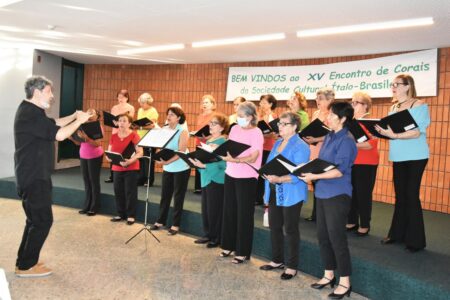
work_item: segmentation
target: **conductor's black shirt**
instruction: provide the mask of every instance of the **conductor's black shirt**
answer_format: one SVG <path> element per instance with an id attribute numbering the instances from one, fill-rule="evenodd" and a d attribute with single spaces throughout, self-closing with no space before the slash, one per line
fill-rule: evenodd
<path id="1" fill-rule="evenodd" d="M 47 117 L 44 110 L 30 102 L 24 100 L 19 106 L 15 116 L 14 127 L 15 151 L 14 157 L 15 163 L 15 173 L 17 184 L 17 188 L 24 189 L 36 180 L 50 180 L 54 165 L 54 142 L 56 138 L 56 134 L 60 127 L 56 125 L 54 120 Z"/>

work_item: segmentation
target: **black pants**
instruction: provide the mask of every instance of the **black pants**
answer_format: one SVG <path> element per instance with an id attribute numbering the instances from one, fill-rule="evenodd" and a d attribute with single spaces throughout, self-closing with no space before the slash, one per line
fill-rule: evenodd
<path id="1" fill-rule="evenodd" d="M 261 177 L 258 178 L 257 193 L 255 201 L 256 204 L 262 204 L 264 201 L 264 191 L 265 187 L 264 185 L 265 181 L 266 180 Z M 268 156 L 269 156 L 270 152 L 271 151 L 263 150 L 262 161 L 262 165 L 266 164 Z"/>
<path id="2" fill-rule="evenodd" d="M 353 189 L 351 206 L 348 218 L 348 224 L 354 224 L 359 225 L 364 228 L 370 228 L 372 205 L 372 194 L 376 179 L 377 169 L 378 165 L 353 165 L 352 170 L 352 183 Z"/>
<path id="3" fill-rule="evenodd" d="M 289 207 L 276 206 L 276 200 L 274 201 L 270 200 L 269 207 L 269 222 L 271 235 L 272 253 L 272 261 L 275 263 L 284 263 L 289 268 L 297 270 L 298 266 L 298 255 L 300 239 L 299 222 L 300 213 L 303 201 Z M 287 247 L 286 260 L 284 254 L 284 240 L 286 239 Z"/>
<path id="4" fill-rule="evenodd" d="M 87 159 L 80 159 L 80 165 L 84 183 L 85 191 L 85 201 L 82 210 L 94 212 L 98 212 L 100 207 L 100 173 L 103 157 L 103 155 L 97 158 Z"/>
<path id="5" fill-rule="evenodd" d="M 52 205 L 51 195 L 52 191 L 52 184 L 50 179 L 48 180 L 37 180 L 25 188 L 18 188 L 18 195 L 22 200 L 22 204 L 26 217 L 26 223 L 21 242 L 18 252 L 18 256 L 16 262 L 16 266 L 21 270 L 27 270 L 37 264 L 42 247 L 47 237 L 53 222 Z"/>
<path id="6" fill-rule="evenodd" d="M 148 178 L 150 186 L 152 186 L 154 182 L 154 178 L 155 164 L 154 160 L 152 159 L 150 163 L 150 173 L 149 170 L 149 162 L 148 158 L 140 158 L 139 160 L 140 164 L 140 168 L 138 181 L 138 185 L 142 185 L 147 182 Z M 149 157 L 151 152 L 151 158 L 155 153 L 155 149 L 146 147 L 143 150 L 143 155 Z"/>
<path id="7" fill-rule="evenodd" d="M 351 263 L 350 254 L 347 241 L 346 228 L 346 222 L 351 203 L 351 197 L 344 194 L 326 199 L 317 198 L 316 207 L 317 205 L 317 234 L 322 260 L 326 270 L 337 270 L 340 276 L 351 276 Z"/>
<path id="8" fill-rule="evenodd" d="M 194 191 L 198 191 L 201 190 L 201 173 L 197 170 L 199 169 L 195 169 L 195 176 Z"/>
<path id="9" fill-rule="evenodd" d="M 403 242 L 408 246 L 418 249 L 422 249 L 426 247 L 426 241 L 423 216 L 419 195 L 422 176 L 427 163 L 429 159 L 398 162 L 393 162 L 393 176 L 396 199 L 394 213 L 388 237 L 397 241 Z"/>
<path id="10" fill-rule="evenodd" d="M 225 175 L 223 216 L 221 245 L 224 250 L 228 250 L 235 251 L 236 256 L 250 256 L 252 250 L 254 219 L 254 203 L 256 194 L 257 182 L 257 178 L 235 178 Z"/>
<path id="11" fill-rule="evenodd" d="M 168 172 L 164 171 L 162 179 L 162 185 L 159 216 L 157 222 L 157 223 L 161 224 L 166 225 L 168 215 L 171 201 L 174 195 L 174 202 L 173 221 L 172 226 L 180 227 L 182 212 L 183 210 L 184 200 L 190 174 L 190 169 L 184 171 L 178 172 Z"/>
<path id="12" fill-rule="evenodd" d="M 221 238 L 222 218 L 223 212 L 224 190 L 224 184 L 219 184 L 214 182 L 210 182 L 206 187 L 202 188 L 202 212 L 203 226 L 205 234 L 205 237 L 214 242 L 220 243 Z"/>
<path id="13" fill-rule="evenodd" d="M 137 196 L 137 186 L 138 170 L 133 171 L 114 171 L 114 189 L 116 202 L 116 206 L 118 215 L 123 219 L 129 218 L 135 218 L 136 214 Z"/>

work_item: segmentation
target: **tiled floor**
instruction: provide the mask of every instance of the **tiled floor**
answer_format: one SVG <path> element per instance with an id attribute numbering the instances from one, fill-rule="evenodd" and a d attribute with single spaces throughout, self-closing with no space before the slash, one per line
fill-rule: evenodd
<path id="1" fill-rule="evenodd" d="M 125 246 L 125 241 L 141 228 L 141 223 L 129 227 L 123 223 L 111 223 L 108 216 L 89 217 L 80 215 L 73 209 L 54 206 L 54 222 L 51 232 L 42 252 L 41 260 L 54 270 L 54 274 L 49 277 L 37 279 L 21 279 L 14 276 L 14 263 L 24 224 L 24 216 L 20 201 L 0 199 L 0 268 L 5 269 L 10 288 L 12 299 L 203 299 L 325 299 L 332 289 L 326 288 L 321 291 L 313 290 L 308 286 L 317 279 L 301 273 L 295 278 L 286 282 L 279 279 L 281 272 L 265 272 L 258 269 L 265 261 L 255 258 L 242 265 L 234 265 L 229 258 L 219 258 L 219 249 L 210 249 L 193 243 L 193 237 L 180 234 L 175 236 L 167 236 L 166 231 L 153 231 L 162 243 L 157 242 L 148 233 L 142 234 Z M 352 293 L 351 299 L 365 299 L 360 296 Z"/>

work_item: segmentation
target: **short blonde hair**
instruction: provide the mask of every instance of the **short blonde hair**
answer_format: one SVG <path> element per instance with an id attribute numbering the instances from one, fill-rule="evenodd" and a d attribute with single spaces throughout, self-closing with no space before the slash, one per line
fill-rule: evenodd
<path id="1" fill-rule="evenodd" d="M 144 93 L 139 96 L 138 101 L 143 104 L 146 103 L 150 104 L 153 103 L 154 100 L 152 96 L 148 93 Z"/>
<path id="2" fill-rule="evenodd" d="M 328 101 L 333 101 L 335 98 L 335 90 L 330 87 L 322 87 L 324 88 L 319 89 L 316 93 L 317 96 L 322 94 L 322 96 L 323 94 Z"/>
<path id="3" fill-rule="evenodd" d="M 360 91 L 353 93 L 352 99 L 355 98 L 359 98 L 365 105 L 366 103 L 366 112 L 369 112 L 372 106 L 372 101 L 370 95 L 364 92 Z"/>
<path id="4" fill-rule="evenodd" d="M 209 99 L 213 105 L 214 106 L 213 110 L 215 110 L 217 106 L 216 100 L 215 99 L 212 95 L 208 94 L 207 94 L 203 96 L 202 97 L 202 101 L 206 99 Z"/>

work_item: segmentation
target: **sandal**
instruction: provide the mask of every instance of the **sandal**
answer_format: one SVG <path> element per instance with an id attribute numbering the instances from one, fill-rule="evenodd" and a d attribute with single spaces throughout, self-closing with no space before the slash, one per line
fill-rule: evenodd
<path id="1" fill-rule="evenodd" d="M 229 257 L 232 253 L 234 251 L 230 250 L 225 250 L 220 253 L 220 257 Z"/>
<path id="2" fill-rule="evenodd" d="M 249 259 L 249 258 L 245 256 L 244 258 L 240 258 L 236 257 L 233 258 L 232 263 L 236 264 L 240 264 L 244 263 L 244 261 Z"/>

